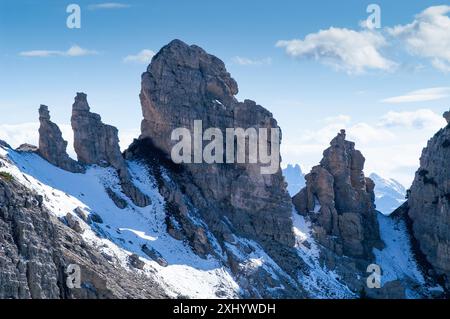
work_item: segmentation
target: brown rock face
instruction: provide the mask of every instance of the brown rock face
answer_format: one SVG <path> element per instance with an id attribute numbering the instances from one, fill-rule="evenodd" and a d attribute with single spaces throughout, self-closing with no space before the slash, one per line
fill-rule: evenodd
<path id="1" fill-rule="evenodd" d="M 416 174 L 415 179 L 409 193 L 409 197 L 407 202 L 409 215 L 413 223 L 413 230 L 414 236 L 418 241 L 421 250 L 432 267 L 436 270 L 438 274 L 446 276 L 446 284 L 450 286 L 450 173 L 450 123 L 446 128 L 440 130 L 428 143 L 427 147 L 423 150 L 420 162 L 420 167 Z M 446 112 L 444 116 L 448 120 L 450 112 Z"/>
<path id="2" fill-rule="evenodd" d="M 299 213 L 310 216 L 313 221 L 318 242 L 339 256 L 343 255 L 368 261 L 373 258 L 372 248 L 381 245 L 374 201 L 374 184 L 372 180 L 364 177 L 363 168 L 365 160 L 360 151 L 356 150 L 354 143 L 345 140 L 345 131 L 342 130 L 331 142 L 331 147 L 324 151 L 324 156 L 319 166 L 314 167 L 306 177 L 306 187 L 294 197 L 293 202 Z"/>
<path id="3" fill-rule="evenodd" d="M 125 161 L 120 150 L 118 134 L 117 128 L 103 123 L 99 114 L 91 113 L 86 94 L 78 92 L 73 105 L 71 122 L 74 133 L 74 147 L 78 157 L 79 162 L 85 164 L 95 164 L 106 167 L 110 165 L 117 169 L 124 193 L 138 206 L 143 207 L 149 205 L 149 199 L 136 187 L 132 184 L 130 175 Z"/>
<path id="4" fill-rule="evenodd" d="M 141 141 L 147 139 L 170 160 L 171 149 L 176 144 L 171 139 L 171 133 L 176 128 L 184 127 L 193 132 L 194 120 L 201 120 L 205 131 L 208 128 L 219 128 L 224 134 L 227 128 L 278 128 L 277 123 L 270 112 L 252 101 L 238 102 L 235 97 L 238 92 L 238 87 L 235 81 L 226 70 L 223 61 L 194 45 L 190 46 L 177 39 L 161 49 L 153 59 L 147 70 L 142 76 L 142 87 L 140 97 L 144 119 L 141 126 Z M 200 164 L 183 164 L 185 192 L 199 209 L 210 228 L 224 237 L 233 230 L 240 234 L 268 243 L 276 242 L 289 246 L 294 246 L 291 217 L 291 205 L 280 170 L 274 175 L 260 175 L 260 164 Z"/>
<path id="5" fill-rule="evenodd" d="M 63 139 L 62 134 L 58 126 L 51 121 L 50 114 L 47 106 L 41 105 L 39 109 L 39 119 L 40 123 L 39 134 L 39 144 L 38 153 L 44 158 L 52 164 L 65 170 L 76 173 L 84 172 L 84 168 L 74 160 L 70 158 L 66 151 L 68 142 Z"/>

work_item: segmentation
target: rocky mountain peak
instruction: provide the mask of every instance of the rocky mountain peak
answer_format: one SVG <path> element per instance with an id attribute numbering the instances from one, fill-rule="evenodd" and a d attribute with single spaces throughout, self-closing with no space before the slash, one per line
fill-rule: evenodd
<path id="1" fill-rule="evenodd" d="M 84 168 L 74 160 L 70 158 L 66 151 L 68 142 L 63 139 L 61 131 L 57 125 L 51 121 L 50 113 L 47 105 L 40 105 L 39 110 L 39 119 L 40 123 L 39 134 L 39 144 L 38 153 L 45 159 L 54 165 L 66 170 L 77 173 L 84 172 Z"/>
<path id="2" fill-rule="evenodd" d="M 117 128 L 103 123 L 101 119 L 100 115 L 90 112 L 90 108 L 87 99 L 87 95 L 83 93 L 77 93 L 74 104 L 73 103 L 71 122 L 74 133 L 74 148 L 80 162 L 84 164 L 96 164 L 104 167 L 109 166 L 114 167 L 117 171 L 122 184 L 122 188 L 125 194 L 138 206 L 144 207 L 149 204 L 148 198 L 136 187 L 132 184 L 130 175 L 124 158 L 120 150 L 118 134 Z M 117 199 L 117 194 L 111 194 L 113 198 Z"/>
<path id="3" fill-rule="evenodd" d="M 450 111 L 446 111 L 443 115 L 444 119 L 446 120 L 449 125 L 450 123 Z"/>
<path id="4" fill-rule="evenodd" d="M 49 106 L 44 105 L 40 105 L 39 110 L 39 118 L 43 120 L 50 120 L 50 113 L 48 107 Z"/>
<path id="5" fill-rule="evenodd" d="M 217 128 L 224 132 L 229 128 L 279 128 L 271 113 L 251 100 L 237 101 L 235 96 L 238 92 L 238 87 L 236 82 L 227 71 L 224 64 L 219 58 L 207 53 L 198 46 L 186 44 L 178 39 L 163 47 L 153 58 L 146 72 L 142 75 L 141 104 L 144 118 L 141 127 L 141 141 L 148 139 L 164 156 L 170 160 L 171 149 L 175 143 L 170 139 L 173 129 L 182 127 L 194 132 L 194 121 L 202 120 L 203 130 L 209 128 Z M 294 246 L 294 237 L 292 231 L 291 204 L 280 170 L 276 174 L 264 176 L 260 174 L 260 164 L 214 164 L 198 163 L 181 165 L 187 174 L 183 182 L 187 193 L 203 213 L 210 226 L 222 235 L 229 233 L 234 229 L 239 233 L 268 242 L 280 242 L 289 246 Z"/>
<path id="6" fill-rule="evenodd" d="M 382 246 L 380 238 L 374 203 L 374 184 L 372 180 L 364 177 L 363 169 L 365 160 L 361 153 L 355 149 L 355 143 L 346 140 L 345 130 L 341 130 L 331 142 L 329 148 L 324 151 L 324 157 L 318 166 L 314 167 L 306 177 L 306 187 L 299 192 L 292 200 L 299 213 L 309 217 L 313 222 L 317 239 L 326 249 L 324 253 L 326 262 L 330 265 L 335 264 L 338 256 L 347 256 L 357 259 L 363 265 L 373 259 L 372 248 Z"/>
<path id="7" fill-rule="evenodd" d="M 78 92 L 76 95 L 74 104 L 73 105 L 73 109 L 77 111 L 90 111 L 90 107 L 87 100 L 87 94 Z"/>

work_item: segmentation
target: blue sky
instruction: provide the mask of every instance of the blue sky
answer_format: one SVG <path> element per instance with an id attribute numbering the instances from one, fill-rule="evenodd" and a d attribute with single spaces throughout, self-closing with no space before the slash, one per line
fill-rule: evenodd
<path id="1" fill-rule="evenodd" d="M 359 0 L 279 1 L 125 1 L 119 2 L 93 1 L 64 1 L 0 0 L 0 137 L 14 143 L 36 141 L 37 108 L 41 103 L 49 106 L 54 120 L 60 124 L 67 139 L 71 139 L 69 126 L 71 105 L 76 92 L 86 92 L 93 111 L 101 114 L 104 121 L 118 127 L 124 144 L 138 134 L 141 117 L 139 99 L 140 75 L 145 69 L 150 55 L 175 38 L 200 46 L 223 60 L 240 87 L 239 99 L 250 98 L 273 112 L 283 130 L 282 152 L 284 163 L 300 163 L 307 171 L 320 160 L 323 149 L 340 128 L 345 128 L 366 157 L 366 174 L 374 171 L 384 176 L 396 178 L 408 186 L 418 165 L 421 150 L 434 132 L 445 124 L 440 116 L 450 105 L 450 23 L 448 2 L 440 1 L 363 1 Z M 369 30 L 361 24 L 369 15 L 365 9 L 373 2 L 381 7 L 381 29 Z M 66 8 L 71 2 L 81 6 L 81 29 L 68 29 Z"/>

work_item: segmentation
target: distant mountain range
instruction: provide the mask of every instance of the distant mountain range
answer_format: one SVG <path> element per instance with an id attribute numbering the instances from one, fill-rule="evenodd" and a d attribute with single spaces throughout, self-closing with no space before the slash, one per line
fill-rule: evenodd
<path id="1" fill-rule="evenodd" d="M 375 183 L 375 192 L 376 200 L 375 198 L 376 209 L 385 215 L 389 215 L 396 209 L 405 202 L 406 188 L 397 181 L 393 179 L 387 179 L 380 176 L 374 173 L 369 176 Z"/>
<path id="2" fill-rule="evenodd" d="M 292 197 L 298 193 L 302 188 L 306 186 L 306 183 L 305 178 L 300 166 L 299 164 L 293 165 L 289 164 L 282 172 L 286 182 L 288 183 L 287 189 L 289 193 Z"/>

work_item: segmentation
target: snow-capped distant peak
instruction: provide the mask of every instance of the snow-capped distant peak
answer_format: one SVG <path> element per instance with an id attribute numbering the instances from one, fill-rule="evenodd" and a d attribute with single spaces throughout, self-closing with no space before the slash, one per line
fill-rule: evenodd
<path id="1" fill-rule="evenodd" d="M 382 177 L 377 174 L 373 173 L 369 176 L 375 182 L 375 202 L 377 210 L 378 210 L 385 215 L 389 215 L 405 201 L 406 192 L 406 188 L 402 184 L 395 180 Z"/>

